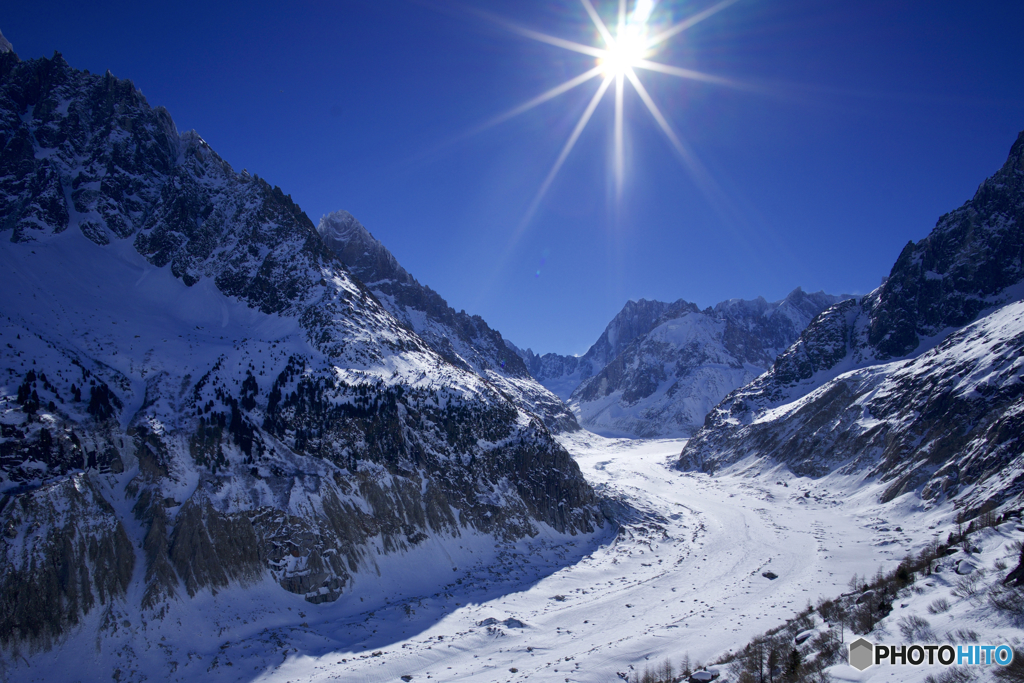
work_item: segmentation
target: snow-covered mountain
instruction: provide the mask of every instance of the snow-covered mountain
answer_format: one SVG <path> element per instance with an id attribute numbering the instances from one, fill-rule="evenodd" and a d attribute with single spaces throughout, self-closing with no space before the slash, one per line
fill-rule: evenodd
<path id="1" fill-rule="evenodd" d="M 781 301 L 770 303 L 763 299 L 726 301 L 702 311 L 694 304 L 679 300 L 660 316 L 646 333 L 635 338 L 606 366 L 575 389 L 570 399 L 570 405 L 587 428 L 599 432 L 645 437 L 664 436 L 688 436 L 701 426 L 708 411 L 732 390 L 745 384 L 766 370 L 778 354 L 788 346 L 820 311 L 836 302 L 838 297 L 819 292 L 810 295 L 798 288 Z"/>
<path id="2" fill-rule="evenodd" d="M 322 217 L 318 229 L 325 242 L 356 276 L 365 283 L 385 308 L 412 330 L 434 350 L 451 363 L 484 377 L 526 411 L 537 412 L 551 430 L 558 432 L 579 430 L 576 419 L 561 400 L 533 378 L 521 358 L 496 330 L 491 329 L 481 317 L 453 310 L 433 289 L 421 284 L 400 265 L 392 254 L 358 221 L 348 212 L 338 211 Z"/>
<path id="3" fill-rule="evenodd" d="M 535 377 L 560 396 L 565 396 L 583 426 L 598 433 L 644 437 L 663 436 L 688 436 L 702 426 L 706 413 L 731 391 L 745 384 L 767 370 L 780 352 L 788 347 L 818 313 L 843 298 L 821 292 L 809 294 L 798 288 L 781 301 L 767 302 L 764 298 L 726 301 L 702 310 L 694 304 L 681 299 L 672 303 L 642 300 L 628 302 L 584 356 L 572 357 L 519 351 Z"/>
<path id="4" fill-rule="evenodd" d="M 634 339 L 648 332 L 661 315 L 672 308 L 674 304 L 641 299 L 637 301 L 628 301 L 621 311 L 608 324 L 600 337 L 583 356 L 566 356 L 554 353 L 549 353 L 539 356 L 530 349 L 522 350 L 510 345 L 523 359 L 532 376 L 563 400 L 568 400 L 580 383 L 592 377 L 625 350 Z"/>
<path id="5" fill-rule="evenodd" d="M 942 216 L 929 236 L 904 248 L 885 283 L 861 300 L 841 302 L 821 314 L 763 376 L 727 396 L 708 416 L 704 427 L 684 448 L 681 461 L 686 468 L 721 467 L 748 457 L 771 457 L 800 472 L 817 475 L 839 467 L 867 471 L 890 483 L 885 498 L 916 490 L 925 498 L 959 495 L 973 504 L 1019 496 L 1024 485 L 1022 348 L 1024 338 L 1024 196 L 1024 132 L 1012 146 L 1006 165 L 980 185 L 974 197 L 954 212 Z"/>
<path id="6" fill-rule="evenodd" d="M 552 532 L 578 535 L 603 524 L 593 491 L 542 421 L 465 363 L 453 363 L 397 318 L 343 264 L 291 198 L 252 174 L 236 172 L 194 132 L 179 134 L 167 110 L 151 107 L 131 82 L 72 69 L 61 56 L 24 62 L 8 51 L 0 57 L 0 397 L 0 647 L 49 644 L 77 628 L 110 635 L 131 622 L 145 624 L 188 609 L 186 599 L 239 585 L 272 584 L 313 604 L 342 600 L 356 585 L 377 581 L 390 556 L 406 555 L 453 563 L 462 537 L 482 536 L 493 542 Z"/>

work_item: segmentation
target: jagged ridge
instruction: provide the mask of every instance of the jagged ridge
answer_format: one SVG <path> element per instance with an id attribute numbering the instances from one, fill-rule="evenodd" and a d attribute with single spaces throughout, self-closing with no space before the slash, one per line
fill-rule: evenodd
<path id="1" fill-rule="evenodd" d="M 318 229 L 326 243 L 359 279 L 366 283 L 383 305 L 399 320 L 403 322 L 438 353 L 451 363 L 485 377 L 523 409 L 540 415 L 549 428 L 557 432 L 579 430 L 576 419 L 558 397 L 534 380 L 521 358 L 496 330 L 491 329 L 481 317 L 452 309 L 443 298 L 427 286 L 421 284 L 400 265 L 392 254 L 358 221 L 348 212 L 338 211 L 322 217 Z"/>

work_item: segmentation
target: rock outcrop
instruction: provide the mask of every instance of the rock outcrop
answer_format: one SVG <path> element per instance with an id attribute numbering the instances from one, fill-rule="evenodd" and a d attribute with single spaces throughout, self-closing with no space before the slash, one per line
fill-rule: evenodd
<path id="1" fill-rule="evenodd" d="M 647 333 L 661 316 L 675 306 L 686 303 L 681 300 L 675 304 L 641 299 L 637 301 L 628 301 L 620 312 L 608 324 L 600 337 L 583 356 L 566 356 L 554 353 L 537 355 L 530 349 L 522 350 L 512 347 L 523 359 L 532 376 L 563 400 L 567 400 L 581 383 L 593 376 L 626 349 L 633 340 Z"/>

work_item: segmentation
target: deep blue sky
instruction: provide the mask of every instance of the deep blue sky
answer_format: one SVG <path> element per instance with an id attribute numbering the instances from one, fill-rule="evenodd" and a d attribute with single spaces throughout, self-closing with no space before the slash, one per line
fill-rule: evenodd
<path id="1" fill-rule="evenodd" d="M 597 84 L 596 80 L 500 126 L 460 140 L 473 127 L 592 67 L 593 59 L 529 40 L 482 19 L 464 7 L 486 10 L 542 32 L 597 44 L 579 0 L 466 0 L 467 6 L 441 0 L 344 0 L 337 2 L 38 2 L 5 4 L 0 27 L 23 60 L 62 52 L 73 66 L 132 79 L 152 105 L 165 105 L 181 130 L 194 128 L 236 169 L 246 168 L 289 192 L 316 223 L 325 211 L 348 209 L 422 282 L 437 290 L 453 307 L 479 314 L 514 343 L 540 352 L 583 353 L 627 299 L 687 299 L 704 306 L 732 297 L 778 299 L 794 288 L 865 294 L 885 276 L 905 242 L 925 237 L 940 215 L 959 206 L 1001 164 L 1024 123 L 1024 51 L 1019 47 L 1024 3 L 950 0 L 742 0 L 673 40 L 657 60 L 744 81 L 755 90 L 738 90 L 641 72 L 644 82 L 679 134 L 699 156 L 721 192 L 710 201 L 632 92 L 626 98 L 629 167 L 623 204 L 616 206 L 610 184 L 612 99 L 603 102 L 532 221 L 515 242 L 510 239 Z M 712 3 L 661 1 L 659 11 L 680 20 Z M 607 16 L 616 3 L 594 0 Z"/>

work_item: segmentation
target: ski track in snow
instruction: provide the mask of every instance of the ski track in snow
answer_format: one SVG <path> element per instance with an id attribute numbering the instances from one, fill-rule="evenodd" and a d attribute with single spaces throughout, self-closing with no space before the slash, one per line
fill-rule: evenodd
<path id="1" fill-rule="evenodd" d="M 706 661 L 780 624 L 811 601 L 843 592 L 852 573 L 872 575 L 880 565 L 890 570 L 906 553 L 947 530 L 949 510 L 922 510 L 910 497 L 879 506 L 876 487 L 854 479 L 800 480 L 783 471 L 706 476 L 673 469 L 683 440 L 610 440 L 585 432 L 561 437 L 589 479 L 609 501 L 619 523 L 588 537 L 564 537 L 545 530 L 537 538 L 495 545 L 492 537 L 468 534 L 424 544 L 423 556 L 379 556 L 380 578 L 360 572 L 351 591 L 334 604 L 313 605 L 281 590 L 270 580 L 174 603 L 162 618 L 128 613 L 90 614 L 80 635 L 108 619 L 102 642 L 74 634 L 49 656 L 35 657 L 32 666 L 14 671 L 17 680 L 76 680 L 61 662 L 80 661 L 91 671 L 118 670 L 122 680 L 156 679 L 198 681 L 399 681 L 405 675 L 416 681 L 604 681 L 668 658 Z M 779 576 L 773 581 L 761 575 L 768 569 Z"/>

